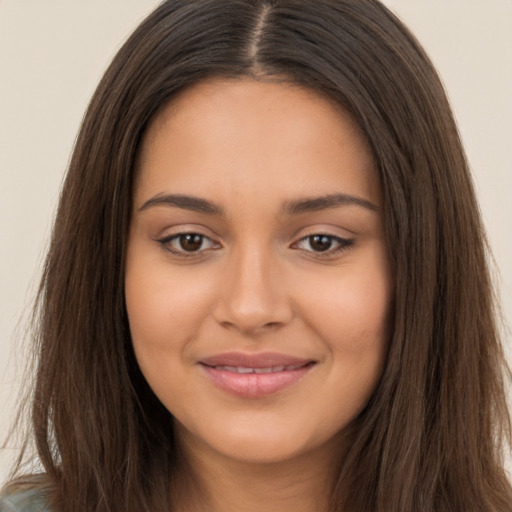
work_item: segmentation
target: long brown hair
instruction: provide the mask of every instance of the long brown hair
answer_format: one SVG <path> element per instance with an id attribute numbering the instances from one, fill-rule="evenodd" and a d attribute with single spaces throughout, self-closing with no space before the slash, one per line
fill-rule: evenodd
<path id="1" fill-rule="evenodd" d="M 50 500 L 56 511 L 141 511 L 174 510 L 168 492 L 178 460 L 170 413 L 160 404 L 141 375 L 132 350 L 124 301 L 124 260 L 137 155 L 146 127 L 163 105 L 185 88 L 211 76 L 251 77 L 257 81 L 279 77 L 309 88 L 345 107 L 359 124 L 373 151 L 382 184 L 385 227 L 396 290 L 388 361 L 379 385 L 363 413 L 353 422 L 354 441 L 340 466 L 339 480 L 332 492 L 332 511 L 358 512 L 511 511 L 512 493 L 501 462 L 502 441 L 511 436 L 503 382 L 504 362 L 495 323 L 492 291 L 487 268 L 486 242 L 467 165 L 458 134 L 441 82 L 422 48 L 399 20 L 376 0 L 170 0 L 161 4 L 137 29 L 120 50 L 99 85 L 85 116 L 64 185 L 38 299 L 37 348 L 39 359 L 32 409 L 33 428 Z"/>

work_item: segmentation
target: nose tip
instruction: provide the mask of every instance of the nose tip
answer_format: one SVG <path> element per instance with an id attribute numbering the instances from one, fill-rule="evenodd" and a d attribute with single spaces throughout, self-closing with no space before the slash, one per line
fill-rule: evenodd
<path id="1" fill-rule="evenodd" d="M 217 313 L 218 321 L 224 328 L 233 329 L 245 334 L 255 334 L 277 329 L 286 323 L 285 315 L 280 315 L 275 309 L 258 307 L 254 304 L 242 303 L 241 302 L 234 304 L 232 303 L 229 308 L 218 308 Z"/>
<path id="2" fill-rule="evenodd" d="M 262 261 L 253 254 L 253 258 L 249 258 L 235 266 L 231 266 L 226 277 L 223 281 L 222 289 L 214 313 L 217 322 L 225 328 L 234 329 L 246 334 L 255 334 L 277 329 L 289 322 L 293 315 L 291 304 L 277 266 Z"/>
<path id="3" fill-rule="evenodd" d="M 226 320 L 220 322 L 221 326 L 227 329 L 232 329 L 238 331 L 243 334 L 252 335 L 257 335 L 257 334 L 278 329 L 282 322 L 277 322 L 239 321 Z"/>

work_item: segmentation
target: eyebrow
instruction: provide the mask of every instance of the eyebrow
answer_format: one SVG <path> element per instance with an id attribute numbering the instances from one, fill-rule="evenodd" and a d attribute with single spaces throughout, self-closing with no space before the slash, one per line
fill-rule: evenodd
<path id="1" fill-rule="evenodd" d="M 160 194 L 149 199 L 140 207 L 140 211 L 143 211 L 155 206 L 170 206 L 206 214 L 224 217 L 224 210 L 219 206 L 214 203 L 204 199 L 192 196 L 177 194 Z"/>
<path id="2" fill-rule="evenodd" d="M 343 206 L 358 206 L 369 210 L 375 212 L 379 210 L 378 206 L 367 200 L 356 196 L 341 193 L 290 201 L 286 202 L 283 207 L 283 212 L 290 215 L 295 215 Z M 210 201 L 198 197 L 179 194 L 159 194 L 147 200 L 140 208 L 139 211 L 144 211 L 152 207 L 159 206 L 169 206 L 201 213 L 223 217 L 226 216 L 222 207 Z"/>
<path id="3" fill-rule="evenodd" d="M 379 207 L 373 203 L 365 199 L 352 195 L 341 193 L 309 198 L 308 198 L 287 202 L 284 206 L 284 211 L 289 214 L 299 214 L 318 211 L 341 206 L 359 206 L 374 212 L 379 211 Z"/>

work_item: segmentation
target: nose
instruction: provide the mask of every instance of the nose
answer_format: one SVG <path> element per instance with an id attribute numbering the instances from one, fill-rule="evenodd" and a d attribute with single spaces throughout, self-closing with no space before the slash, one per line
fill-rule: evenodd
<path id="1" fill-rule="evenodd" d="M 217 322 L 226 328 L 252 335 L 276 329 L 288 323 L 293 316 L 293 310 L 290 298 L 287 293 L 287 289 L 283 282 L 280 266 L 275 262 L 271 256 L 255 248 L 248 248 L 234 256 L 221 279 L 219 298 L 214 309 L 214 316 Z"/>

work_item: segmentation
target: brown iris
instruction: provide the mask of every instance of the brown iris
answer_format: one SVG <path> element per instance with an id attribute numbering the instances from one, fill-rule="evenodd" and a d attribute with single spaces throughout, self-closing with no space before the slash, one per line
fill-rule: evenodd
<path id="1" fill-rule="evenodd" d="M 199 250 L 201 247 L 203 242 L 203 238 L 201 235 L 192 233 L 193 234 L 184 234 L 179 237 L 179 242 L 180 246 L 184 251 L 193 252 Z"/>
<path id="2" fill-rule="evenodd" d="M 332 247 L 332 237 L 325 235 L 314 235 L 309 238 L 309 242 L 312 249 L 318 252 L 324 252 L 328 250 Z"/>

